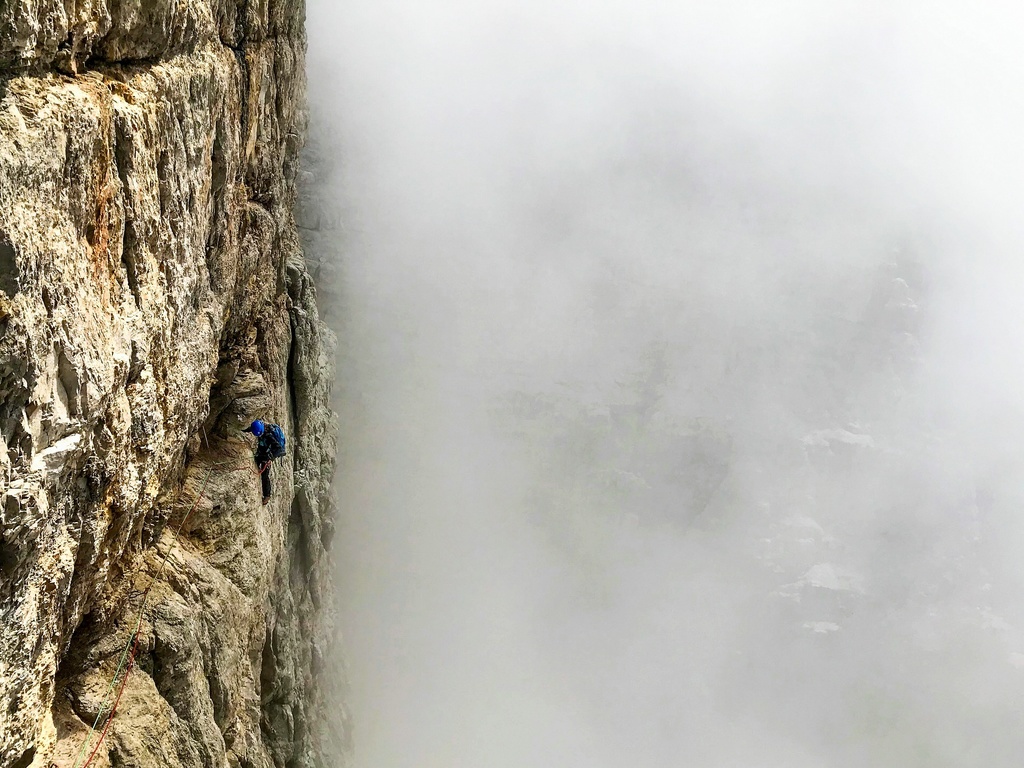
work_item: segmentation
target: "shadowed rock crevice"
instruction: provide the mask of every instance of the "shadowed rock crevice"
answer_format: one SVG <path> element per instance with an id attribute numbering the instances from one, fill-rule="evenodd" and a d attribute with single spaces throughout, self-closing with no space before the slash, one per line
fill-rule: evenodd
<path id="1" fill-rule="evenodd" d="M 13 298 L 18 292 L 20 275 L 15 250 L 9 239 L 0 231 L 0 288 L 9 298 Z"/>

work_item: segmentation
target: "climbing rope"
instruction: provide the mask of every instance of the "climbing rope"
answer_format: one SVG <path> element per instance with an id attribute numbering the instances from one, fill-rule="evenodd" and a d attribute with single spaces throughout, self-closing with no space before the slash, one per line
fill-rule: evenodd
<path id="1" fill-rule="evenodd" d="M 89 730 L 71 768 L 88 768 L 96 756 L 112 722 L 116 710 L 126 686 L 127 680 L 137 655 L 142 624 L 150 592 L 162 575 L 167 562 L 176 544 L 185 525 L 203 497 L 209 480 L 215 470 L 232 462 L 226 461 L 209 466 L 194 502 L 178 526 L 170 544 L 163 556 L 156 574 L 142 594 L 142 600 L 135 629 L 129 638 L 121 654 L 119 662 L 104 697 L 104 701 L 99 710 L 93 724 Z M 249 463 L 231 468 L 225 471 L 239 471 L 248 468 L 256 477 L 260 476 L 269 469 L 271 461 L 267 461 L 260 467 L 254 467 Z M 104 715 L 106 716 L 102 729 L 87 759 L 80 765 L 82 758 L 86 753 Z M 111 695 L 116 686 L 117 691 L 111 704 Z M 56 764 L 51 764 L 51 768 L 57 768 Z"/>

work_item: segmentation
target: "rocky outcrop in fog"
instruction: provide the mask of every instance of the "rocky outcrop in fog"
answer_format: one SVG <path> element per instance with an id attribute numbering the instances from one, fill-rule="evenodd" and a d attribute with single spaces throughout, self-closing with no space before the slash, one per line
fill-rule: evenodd
<path id="1" fill-rule="evenodd" d="M 320 322 L 293 217 L 298 156 L 305 130 L 303 5 L 302 0 L 97 2 L 24 2 L 0 7 L 0 634 L 0 766 L 72 766 L 105 697 L 123 649 L 135 630 L 144 591 L 153 583 L 141 624 L 137 662 L 94 765 L 292 767 L 320 765 L 319 712 L 331 503 L 329 490 L 336 440 L 329 400 L 334 338 Z M 274 499 L 262 507 L 250 449 L 238 430 L 257 415 L 285 426 L 289 455 L 273 465 Z"/>

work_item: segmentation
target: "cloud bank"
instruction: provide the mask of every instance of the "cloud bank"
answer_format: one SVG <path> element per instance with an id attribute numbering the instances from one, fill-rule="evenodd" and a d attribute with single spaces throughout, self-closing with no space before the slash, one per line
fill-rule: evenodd
<path id="1" fill-rule="evenodd" d="M 669 3 L 311 2 L 309 78 L 320 182 L 344 222 L 334 312 L 341 337 L 342 474 L 338 573 L 359 768 L 554 766 L 1010 766 L 1024 751 L 1016 718 L 1024 673 L 1020 421 L 1022 236 L 1018 210 L 1024 70 L 1009 6 L 781 2 Z"/>

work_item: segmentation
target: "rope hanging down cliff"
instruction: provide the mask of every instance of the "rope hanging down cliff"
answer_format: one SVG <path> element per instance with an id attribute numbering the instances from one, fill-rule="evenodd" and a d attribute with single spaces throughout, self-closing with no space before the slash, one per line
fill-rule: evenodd
<path id="1" fill-rule="evenodd" d="M 151 590 L 163 574 L 164 569 L 185 525 L 201 500 L 210 478 L 215 470 L 230 463 L 222 462 L 209 467 L 194 501 L 191 507 L 178 526 L 169 547 L 162 557 L 159 568 L 142 595 L 142 600 L 134 630 L 128 639 L 94 722 L 87 733 L 71 768 L 88 768 L 95 758 L 112 722 L 137 654 L 142 623 Z M 269 470 L 270 461 L 266 461 L 262 466 L 255 468 L 247 464 L 233 467 L 225 471 L 248 470 L 261 477 Z M 81 762 L 99 728 L 101 720 L 104 720 L 99 736 L 84 762 Z M 51 763 L 51 768 L 59 768 L 56 763 Z M 111 701 L 111 697 L 116 687 L 116 693 Z"/>

